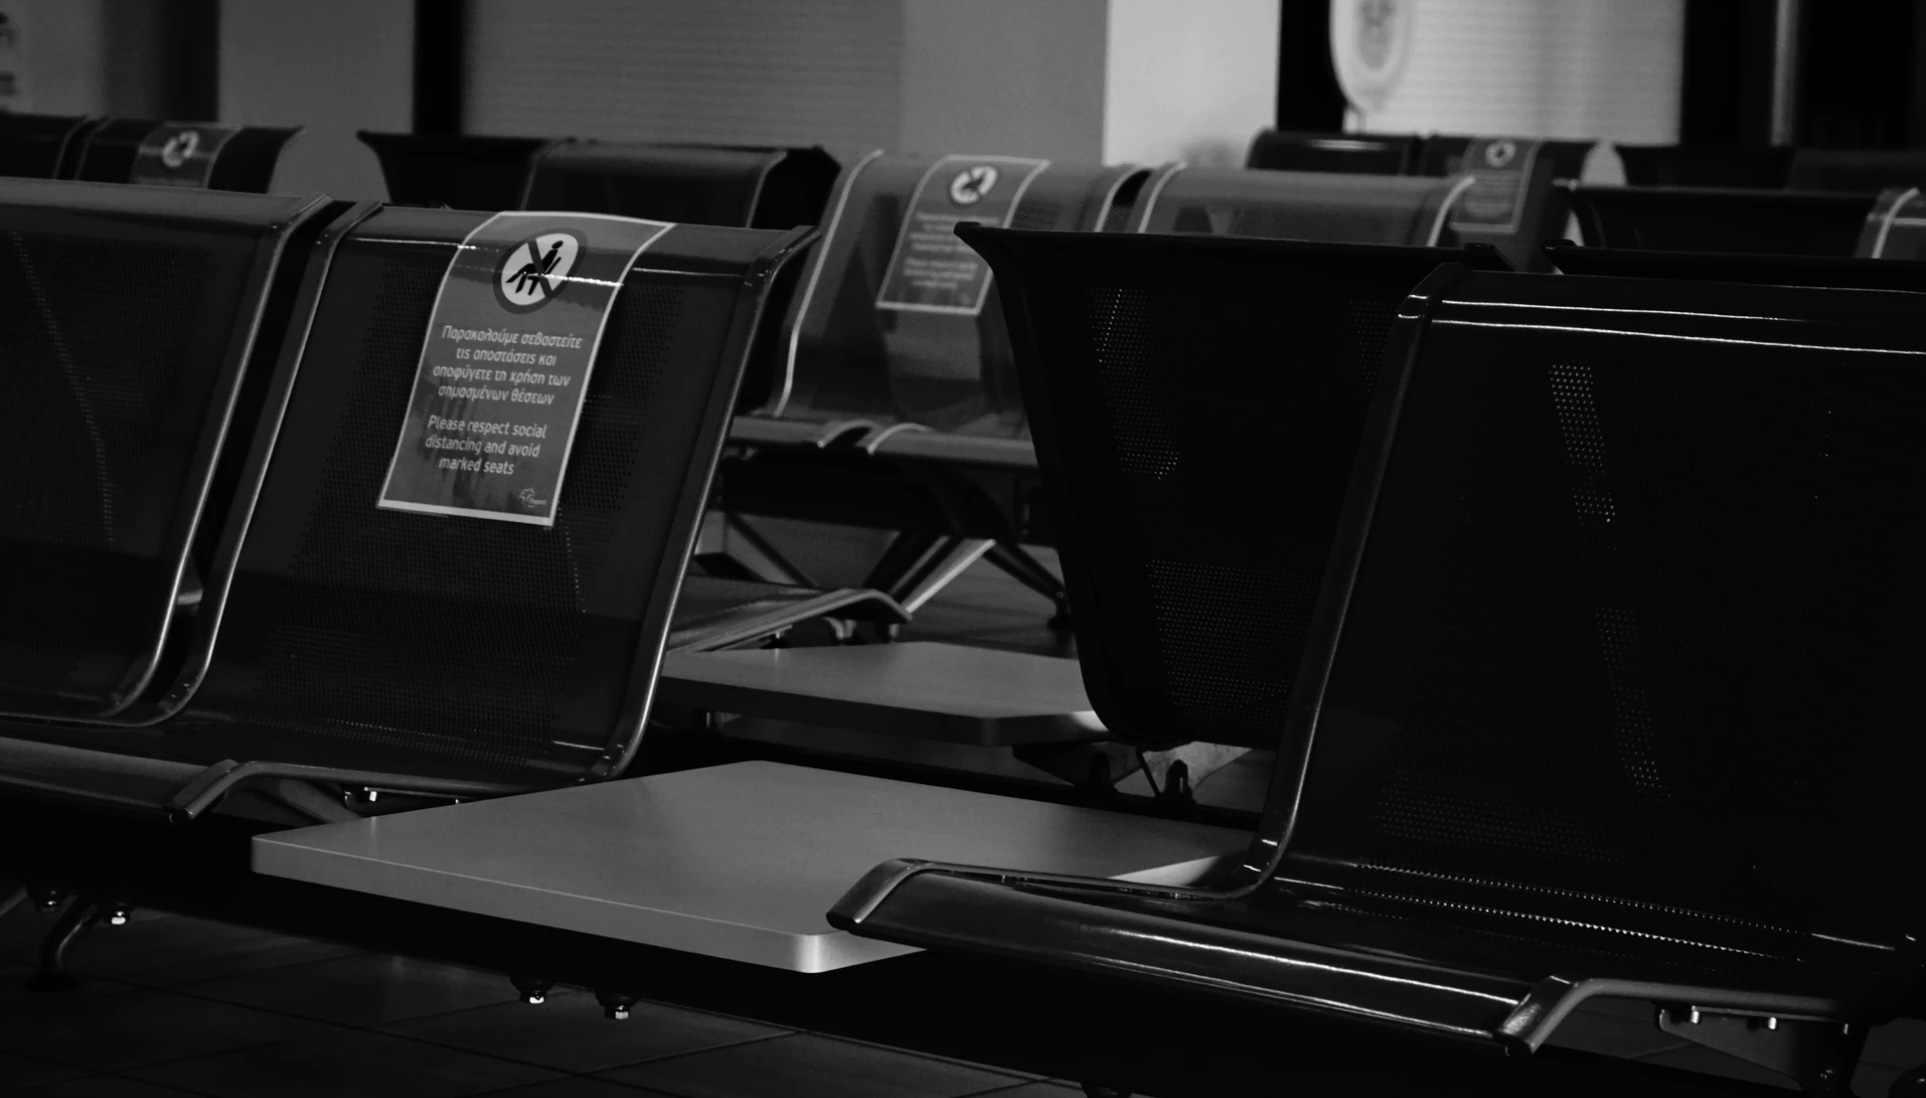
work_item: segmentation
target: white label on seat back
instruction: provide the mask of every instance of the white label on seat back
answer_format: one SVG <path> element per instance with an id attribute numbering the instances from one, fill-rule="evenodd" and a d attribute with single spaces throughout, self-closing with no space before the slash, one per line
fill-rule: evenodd
<path id="1" fill-rule="evenodd" d="M 1509 138 L 1484 138 L 1471 141 L 1457 170 L 1472 177 L 1473 183 L 1457 202 L 1450 221 L 1451 229 L 1503 234 L 1517 233 L 1521 225 L 1532 171 L 1542 143 L 1537 140 Z"/>
<path id="2" fill-rule="evenodd" d="M 966 221 L 1006 228 L 1025 189 L 1049 165 L 1049 160 L 994 156 L 977 157 L 945 156 L 926 172 L 912 196 L 883 279 L 876 307 L 880 309 L 976 316 L 983 310 L 990 281 L 989 265 L 954 234 L 957 225 Z"/>
<path id="3" fill-rule="evenodd" d="M 466 236 L 444 276 L 421 354 L 412 393 L 378 507 L 553 526 L 567 461 L 608 310 L 637 257 L 673 225 L 662 222 L 590 214 L 517 212 L 497 214 Z"/>
<path id="4" fill-rule="evenodd" d="M 223 147 L 242 128 L 237 125 L 163 122 L 150 131 L 137 151 L 129 179 L 130 183 L 206 188 L 215 163 Z"/>

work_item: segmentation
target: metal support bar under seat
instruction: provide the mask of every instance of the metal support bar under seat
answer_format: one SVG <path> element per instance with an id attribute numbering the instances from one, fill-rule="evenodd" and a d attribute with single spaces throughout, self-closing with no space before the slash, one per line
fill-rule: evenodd
<path id="1" fill-rule="evenodd" d="M 1867 1036 L 1868 1027 L 1823 1020 L 1703 1009 L 1688 1005 L 1659 1007 L 1656 1020 L 1659 1029 L 1790 1078 L 1808 1094 L 1828 1098 L 1848 1098 L 1851 1094 L 1850 1081 Z"/>
<path id="2" fill-rule="evenodd" d="M 80 983 L 67 968 L 71 953 L 79 940 L 100 921 L 102 913 L 99 904 L 84 896 L 76 896 L 43 940 L 39 953 L 39 971 L 26 982 L 27 990 L 37 992 L 57 992 L 74 990 Z"/>

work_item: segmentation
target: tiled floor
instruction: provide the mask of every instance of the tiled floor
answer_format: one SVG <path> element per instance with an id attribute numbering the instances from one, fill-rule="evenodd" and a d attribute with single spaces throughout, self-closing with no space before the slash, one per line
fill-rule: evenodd
<path id="1" fill-rule="evenodd" d="M 607 1021 L 590 992 L 560 989 L 538 1008 L 520 1003 L 502 975 L 369 953 L 192 918 L 141 912 L 124 928 L 97 927 L 76 949 L 75 966 L 86 981 L 75 993 L 33 993 L 22 989 L 38 941 L 52 917 L 22 907 L 0 918 L 0 1091 L 6 1098 L 197 1095 L 226 1098 L 335 1096 L 435 1098 L 489 1094 L 560 1098 L 666 1095 L 681 1098 L 949 1098 L 993 1094 L 1010 1098 L 1073 1098 L 1080 1089 L 1015 1073 L 644 1001 L 624 1024 Z"/>
<path id="2" fill-rule="evenodd" d="M 225 1098 L 334 1096 L 437 1098 L 490 1094 L 551 1098 L 610 1098 L 650 1094 L 680 1098 L 912 1098 L 1074 1098 L 1081 1090 L 1064 1083 L 662 1004 L 639 1003 L 626 1024 L 606 1021 L 590 992 L 564 988 L 538 1008 L 515 1001 L 507 980 L 498 974 L 375 954 L 187 917 L 141 912 L 124 928 L 97 928 L 76 951 L 76 967 L 87 979 L 77 992 L 47 994 L 24 991 L 35 947 L 52 918 L 23 906 L 0 918 L 0 1093 L 8 1098 L 203 1095 Z M 1553 1043 L 1791 1088 L 1773 1076 L 1659 1032 L 1647 1004 L 1599 999 L 1566 1022 Z M 1905 1020 L 1874 1030 L 1855 1081 L 1856 1094 L 1879 1097 L 1900 1073 L 1926 1060 L 1926 1022 Z"/>

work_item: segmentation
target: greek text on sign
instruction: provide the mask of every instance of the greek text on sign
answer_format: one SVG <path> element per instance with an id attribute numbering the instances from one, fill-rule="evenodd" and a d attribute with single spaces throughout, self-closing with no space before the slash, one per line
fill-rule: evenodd
<path id="1" fill-rule="evenodd" d="M 1528 184 L 1542 143 L 1537 140 L 1505 138 L 1473 139 L 1466 150 L 1460 170 L 1472 177 L 1473 182 L 1458 199 L 1450 222 L 1452 229 L 1514 234 L 1521 225 Z"/>
<path id="2" fill-rule="evenodd" d="M 990 267 L 967 245 L 955 236 L 955 226 L 966 221 L 1007 228 L 1023 193 L 1050 161 L 1024 158 L 946 156 L 928 170 L 913 193 L 886 270 L 876 306 L 881 309 L 977 316 L 984 307 L 990 282 Z"/>
<path id="3" fill-rule="evenodd" d="M 464 240 L 444 277 L 421 354 L 412 394 L 378 504 L 380 508 L 553 526 L 570 449 L 608 312 L 635 259 L 670 227 L 668 223 L 599 215 L 563 213 L 501 213 L 480 225 Z"/>
<path id="4" fill-rule="evenodd" d="M 137 151 L 129 182 L 140 184 L 206 188 L 220 152 L 241 127 L 232 125 L 187 123 L 160 123 L 145 137 Z"/>

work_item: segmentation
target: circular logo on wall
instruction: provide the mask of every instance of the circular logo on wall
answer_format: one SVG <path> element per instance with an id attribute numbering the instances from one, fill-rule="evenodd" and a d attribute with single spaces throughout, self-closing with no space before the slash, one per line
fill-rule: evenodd
<path id="1" fill-rule="evenodd" d="M 160 154 L 163 165 L 170 170 L 180 170 L 198 149 L 200 142 L 199 133 L 194 130 L 185 130 L 170 137 L 163 147 Z"/>
<path id="2" fill-rule="evenodd" d="M 495 286 L 499 302 L 510 311 L 523 313 L 535 310 L 548 303 L 559 292 L 580 256 L 583 241 L 577 234 L 563 229 L 533 236 L 504 249 L 496 268 Z"/>
<path id="3" fill-rule="evenodd" d="M 949 197 L 954 204 L 960 206 L 972 206 L 986 196 L 995 186 L 999 178 L 999 171 L 992 165 L 977 165 L 966 169 L 956 175 L 949 185 Z"/>
<path id="4" fill-rule="evenodd" d="M 1489 143 L 1484 150 L 1484 160 L 1489 168 L 1503 168 L 1514 160 L 1518 152 L 1516 143 L 1508 139 L 1499 139 Z"/>
<path id="5" fill-rule="evenodd" d="M 1362 112 L 1380 111 L 1402 78 L 1409 53 L 1413 0 L 1332 0 L 1330 24 L 1333 64 L 1343 91 L 1353 107 Z"/>

